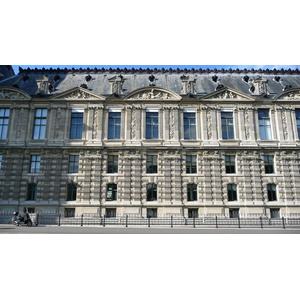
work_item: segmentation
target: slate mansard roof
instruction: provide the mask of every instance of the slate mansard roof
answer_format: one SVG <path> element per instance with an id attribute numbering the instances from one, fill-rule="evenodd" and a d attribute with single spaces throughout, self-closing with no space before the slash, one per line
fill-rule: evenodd
<path id="1" fill-rule="evenodd" d="M 77 87 L 82 87 L 97 95 L 109 96 L 111 93 L 111 87 L 110 80 L 120 77 L 123 81 L 122 90 L 119 97 L 124 98 L 129 94 L 137 89 L 149 87 L 151 83 L 155 85 L 155 87 L 169 90 L 184 96 L 183 89 L 182 79 L 186 78 L 195 79 L 193 98 L 201 97 L 214 92 L 219 88 L 225 87 L 238 91 L 250 96 L 255 96 L 250 90 L 250 83 L 259 78 L 267 81 L 267 93 L 268 97 L 273 98 L 289 89 L 300 88 L 300 70 L 275 70 L 255 70 L 244 69 L 228 70 L 178 69 L 125 69 L 110 69 L 58 69 L 26 69 L 24 70 L 20 68 L 19 74 L 0 80 L 0 86 L 11 87 L 18 88 L 33 97 L 38 97 L 38 89 L 37 80 L 47 78 L 51 80 L 52 87 L 51 92 L 43 97 L 49 97 L 59 94 Z M 148 78 L 154 76 L 152 83 Z"/>

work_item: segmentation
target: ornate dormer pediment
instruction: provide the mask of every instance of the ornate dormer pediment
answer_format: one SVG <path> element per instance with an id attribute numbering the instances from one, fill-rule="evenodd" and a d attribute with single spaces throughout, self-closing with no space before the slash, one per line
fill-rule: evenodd
<path id="1" fill-rule="evenodd" d="M 97 95 L 93 93 L 86 89 L 79 87 L 77 87 L 72 89 L 57 95 L 51 97 L 50 99 L 61 100 L 105 100 L 105 97 L 101 95 Z"/>
<path id="2" fill-rule="evenodd" d="M 177 94 L 171 91 L 161 88 L 156 88 L 148 87 L 146 88 L 141 88 L 130 93 L 126 98 L 128 100 L 181 100 L 181 97 Z"/>
<path id="3" fill-rule="evenodd" d="M 0 100 L 30 100 L 31 98 L 28 94 L 16 88 L 8 87 L 0 87 Z"/>
<path id="4" fill-rule="evenodd" d="M 295 88 L 293 89 L 289 89 L 289 90 L 284 92 L 280 94 L 276 97 L 274 98 L 277 100 L 298 100 L 299 102 L 300 98 L 300 89 Z"/>
<path id="5" fill-rule="evenodd" d="M 229 88 L 224 88 L 210 94 L 206 95 L 200 99 L 218 100 L 222 99 L 227 100 L 252 100 L 254 101 L 255 99 L 245 94 L 234 90 Z"/>

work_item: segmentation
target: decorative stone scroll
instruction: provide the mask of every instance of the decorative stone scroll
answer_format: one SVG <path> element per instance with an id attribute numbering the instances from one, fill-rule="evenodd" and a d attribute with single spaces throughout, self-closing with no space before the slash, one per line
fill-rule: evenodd
<path id="1" fill-rule="evenodd" d="M 19 92 L 11 90 L 1 89 L 0 90 L 0 100 L 29 100 L 30 98 L 30 97 L 23 94 Z"/>

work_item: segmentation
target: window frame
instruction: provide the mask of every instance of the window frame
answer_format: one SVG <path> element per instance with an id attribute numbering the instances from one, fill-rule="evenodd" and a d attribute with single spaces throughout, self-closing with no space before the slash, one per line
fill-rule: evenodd
<path id="1" fill-rule="evenodd" d="M 117 216 L 116 212 L 116 208 L 106 208 L 105 211 L 105 217 L 108 218 L 115 218 Z M 109 211 L 109 215 L 108 213 Z"/>
<path id="2" fill-rule="evenodd" d="M 117 184 L 115 183 L 109 183 L 107 184 L 106 195 L 106 201 L 117 201 L 118 197 Z M 111 199 L 108 198 L 109 191 L 110 187 L 112 187 L 111 194 Z"/>
<path id="3" fill-rule="evenodd" d="M 193 183 L 188 183 L 187 186 L 187 201 L 190 202 L 198 201 L 198 188 L 197 184 Z"/>
<path id="4" fill-rule="evenodd" d="M 36 108 L 35 111 L 33 128 L 32 139 L 35 140 L 42 140 L 46 139 L 47 120 L 48 114 L 48 109 L 46 108 Z M 37 113 L 41 112 L 40 113 L 40 114 Z"/>
<path id="5" fill-rule="evenodd" d="M 238 195 L 237 188 L 237 184 L 233 183 L 229 183 L 228 185 L 227 183 L 227 193 L 228 201 L 231 202 L 238 201 Z M 235 190 L 232 188 L 235 187 Z"/>
<path id="6" fill-rule="evenodd" d="M 82 139 L 84 123 L 84 112 L 85 111 L 77 109 L 79 110 L 72 110 L 71 114 L 70 127 L 70 132 L 69 139 L 74 140 L 80 140 Z M 81 120 L 81 124 L 77 121 L 80 120 Z M 77 116 L 75 115 L 79 115 Z M 80 115 L 80 118 L 79 116 Z"/>
<path id="7" fill-rule="evenodd" d="M 110 140 L 120 140 L 121 138 L 121 127 L 122 117 L 121 110 L 118 110 L 112 109 L 108 111 L 108 124 L 107 139 Z M 113 114 L 117 114 L 120 116 L 113 116 Z M 118 121 L 119 121 L 119 123 L 115 123 Z"/>
<path id="8" fill-rule="evenodd" d="M 67 186 L 67 197 L 66 201 L 76 201 L 77 199 L 77 184 L 73 182 L 72 183 L 68 183 Z"/>
<path id="9" fill-rule="evenodd" d="M 10 109 L 8 108 L 0 108 L 0 140 L 6 140 L 8 136 L 9 121 L 10 115 Z M 3 110 L 3 114 L 2 112 Z"/>
<path id="10" fill-rule="evenodd" d="M 68 168 L 68 173 L 71 174 L 78 174 L 79 170 L 79 159 L 80 159 L 79 155 L 69 155 Z M 78 158 L 74 160 L 72 160 L 70 159 L 73 158 Z"/>
<path id="11" fill-rule="evenodd" d="M 264 161 L 264 166 L 265 174 L 274 174 L 275 172 L 275 156 L 273 155 L 264 155 L 263 159 Z M 270 157 L 272 157 L 272 165 L 269 164 L 270 160 Z M 273 171 L 271 172 L 266 169 L 270 169 Z M 268 164 L 268 165 L 266 164 L 267 162 Z"/>
<path id="12" fill-rule="evenodd" d="M 157 174 L 158 172 L 158 155 L 153 154 L 147 154 L 146 163 L 146 174 Z M 156 160 L 156 164 L 155 162 Z"/>
<path id="13" fill-rule="evenodd" d="M 147 213 L 146 211 L 147 215 L 147 218 L 157 218 L 158 214 L 157 213 L 158 209 L 156 208 L 147 208 Z"/>
<path id="14" fill-rule="evenodd" d="M 268 201 L 271 202 L 278 201 L 277 190 L 277 185 L 273 183 L 268 183 L 267 186 Z M 273 189 L 275 186 L 275 192 Z"/>
<path id="15" fill-rule="evenodd" d="M 159 111 L 155 109 L 146 109 L 146 134 L 145 138 L 148 140 L 155 140 L 159 139 L 160 134 L 159 133 Z"/>
<path id="16" fill-rule="evenodd" d="M 228 154 L 230 155 L 225 155 L 225 173 L 228 174 L 236 174 L 236 155 L 232 155 Z M 233 158 L 233 162 L 232 160 L 231 158 Z M 230 158 L 229 160 L 227 159 Z"/>
<path id="17" fill-rule="evenodd" d="M 296 127 L 297 133 L 298 135 L 296 139 L 300 140 L 300 108 L 296 108 L 295 111 Z"/>
<path id="18" fill-rule="evenodd" d="M 118 170 L 119 170 L 118 166 L 118 162 L 119 156 L 114 154 L 109 154 L 107 158 L 107 172 L 105 173 L 110 174 L 118 174 Z M 113 159 L 110 158 L 114 157 L 113 158 Z"/>
<path id="19" fill-rule="evenodd" d="M 27 188 L 26 202 L 27 201 L 36 201 L 37 191 L 37 185 L 38 184 L 30 182 L 32 183 L 28 183 Z"/>
<path id="20" fill-rule="evenodd" d="M 41 169 L 40 170 L 41 164 L 41 155 L 31 155 L 30 158 L 30 162 L 29 173 L 34 174 L 39 174 Z M 34 161 L 33 158 L 36 158 Z M 38 158 L 40 159 L 37 159 Z"/>
<path id="21" fill-rule="evenodd" d="M 186 174 L 196 174 L 198 173 L 197 162 L 197 155 L 186 155 L 185 164 L 186 162 Z M 188 158 L 192 158 L 191 159 L 189 162 Z M 194 158 L 195 160 L 192 159 Z"/>
<path id="22" fill-rule="evenodd" d="M 148 183 L 147 186 L 147 201 L 157 201 L 157 184 L 153 183 Z"/>
<path id="23" fill-rule="evenodd" d="M 183 113 L 183 130 L 184 140 L 197 140 L 197 128 L 196 111 L 192 110 L 184 110 Z M 188 115 L 193 115 L 193 117 L 189 116 L 188 118 Z M 192 120 L 194 120 L 194 124 L 191 123 L 193 123 Z"/>
<path id="24" fill-rule="evenodd" d="M 235 138 L 234 114 L 232 109 L 223 109 L 225 110 L 221 110 L 221 127 L 222 139 L 225 140 L 234 140 Z M 232 124 L 228 123 L 231 122 L 228 120 L 232 120 Z M 230 113 L 231 117 L 229 118 L 228 116 Z"/>
<path id="25" fill-rule="evenodd" d="M 261 108 L 259 109 L 258 110 L 258 118 L 259 134 L 260 140 L 272 140 L 272 130 L 270 114 L 270 109 Z M 265 115 L 264 117 L 260 116 L 260 112 L 262 116 L 263 111 L 268 113 L 268 114 L 267 118 Z M 269 138 L 266 137 L 269 136 Z"/>

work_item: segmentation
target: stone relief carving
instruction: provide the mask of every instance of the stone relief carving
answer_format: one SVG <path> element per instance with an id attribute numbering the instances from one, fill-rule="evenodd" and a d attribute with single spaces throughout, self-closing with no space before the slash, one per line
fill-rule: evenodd
<path id="1" fill-rule="evenodd" d="M 174 111 L 172 110 L 170 110 L 170 139 L 174 139 L 175 135 L 175 130 L 174 126 L 175 128 L 174 115 Z"/>
<path id="2" fill-rule="evenodd" d="M 56 121 L 54 133 L 54 137 L 56 140 L 59 136 L 59 129 L 61 118 L 61 108 L 57 108 L 56 117 Z"/>
<path id="3" fill-rule="evenodd" d="M 61 99 L 67 100 L 76 99 L 93 100 L 97 100 L 101 99 L 102 101 L 102 98 L 98 97 L 86 92 L 79 89 L 79 90 L 74 91 L 70 93 L 63 95 L 60 97 L 58 98 Z"/>
<path id="4" fill-rule="evenodd" d="M 289 100 L 293 100 L 300 99 L 300 91 L 296 92 L 291 92 L 280 97 L 277 99 Z"/>
<path id="5" fill-rule="evenodd" d="M 19 99 L 21 100 L 25 100 L 29 99 L 29 98 L 20 93 L 12 91 L 6 90 L 0 90 L 0 99 L 9 100 L 15 100 Z"/>
<path id="6" fill-rule="evenodd" d="M 108 79 L 110 86 L 110 94 L 122 94 L 123 92 L 123 88 L 124 80 L 122 75 L 118 75 L 120 76 L 115 76 L 109 79 Z"/>
<path id="7" fill-rule="evenodd" d="M 131 139 L 135 139 L 136 137 L 136 110 L 135 107 L 132 111 L 131 129 Z"/>
<path id="8" fill-rule="evenodd" d="M 211 113 L 208 109 L 207 114 L 207 125 L 208 139 L 211 139 L 212 137 L 212 122 Z"/>
<path id="9" fill-rule="evenodd" d="M 250 131 L 249 118 L 249 114 L 247 109 L 245 112 L 245 132 L 246 140 L 249 140 L 250 138 Z"/>
<path id="10" fill-rule="evenodd" d="M 196 80 L 195 78 L 191 78 L 188 76 L 182 75 L 180 78 L 182 84 L 182 88 L 181 93 L 184 94 L 196 94 L 195 86 L 196 82 Z"/>
<path id="11" fill-rule="evenodd" d="M 283 109 L 282 114 L 283 130 L 284 139 L 286 140 L 288 137 L 288 129 L 287 122 L 286 113 Z"/>
<path id="12" fill-rule="evenodd" d="M 236 94 L 230 91 L 226 90 L 226 91 L 219 93 L 216 98 L 219 99 L 233 99 L 242 98 L 240 97 Z"/>
<path id="13" fill-rule="evenodd" d="M 160 90 L 151 89 L 151 91 L 145 91 L 138 93 L 134 95 L 129 98 L 131 100 L 170 100 L 176 100 L 174 96 L 171 94 L 167 92 L 159 91 Z"/>
<path id="14" fill-rule="evenodd" d="M 98 128 L 99 127 L 98 122 L 98 109 L 95 109 L 94 112 L 93 127 L 92 135 L 92 139 L 96 139 L 97 138 Z"/>

